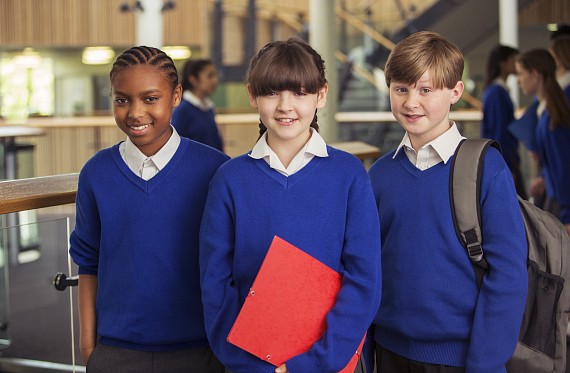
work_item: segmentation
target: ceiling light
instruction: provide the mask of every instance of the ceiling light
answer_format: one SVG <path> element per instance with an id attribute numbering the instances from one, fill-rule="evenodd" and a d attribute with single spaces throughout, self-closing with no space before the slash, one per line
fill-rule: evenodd
<path id="1" fill-rule="evenodd" d="M 36 67 L 40 65 L 41 59 L 40 54 L 32 48 L 25 48 L 22 53 L 14 57 L 14 64 L 26 68 L 32 68 Z"/>
<path id="2" fill-rule="evenodd" d="M 185 46 L 164 46 L 162 49 L 166 54 L 174 60 L 177 60 L 186 59 L 190 58 L 192 54 L 190 48 Z"/>
<path id="3" fill-rule="evenodd" d="M 110 63 L 113 59 L 115 55 L 114 50 L 109 47 L 88 47 L 84 49 L 82 56 L 82 62 L 85 64 L 95 65 L 100 64 L 105 64 Z"/>

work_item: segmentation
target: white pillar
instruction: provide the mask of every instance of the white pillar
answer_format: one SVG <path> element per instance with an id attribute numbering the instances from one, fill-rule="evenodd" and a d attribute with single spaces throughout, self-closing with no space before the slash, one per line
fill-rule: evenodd
<path id="1" fill-rule="evenodd" d="M 518 29 L 518 0 L 499 0 L 499 44 L 506 45 L 515 48 L 519 48 Z M 515 103 L 515 107 L 518 107 L 520 102 L 517 82 L 516 77 L 512 76 L 508 79 L 507 84 L 509 87 L 511 95 Z"/>
<path id="2" fill-rule="evenodd" d="M 329 88 L 326 106 L 318 112 L 318 121 L 320 129 L 320 133 L 327 142 L 333 142 L 337 140 L 337 124 L 335 119 L 338 103 L 338 81 L 337 64 L 335 53 L 337 48 L 336 43 L 337 36 L 336 27 L 336 23 L 337 19 L 335 11 L 336 0 L 310 0 L 309 7 L 309 43 L 316 51 L 320 53 L 326 64 L 327 80 L 329 84 Z"/>
<path id="3" fill-rule="evenodd" d="M 135 10 L 136 35 L 135 38 L 137 46 L 146 46 L 160 48 L 163 46 L 163 24 L 161 8 L 162 10 L 163 0 L 139 0 L 144 10 Z"/>

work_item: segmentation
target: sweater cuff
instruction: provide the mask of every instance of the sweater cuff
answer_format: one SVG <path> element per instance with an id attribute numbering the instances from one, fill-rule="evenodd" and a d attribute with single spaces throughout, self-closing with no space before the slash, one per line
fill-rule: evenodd
<path id="1" fill-rule="evenodd" d="M 292 358 L 286 362 L 287 370 L 291 373 L 319 373 L 323 371 L 318 364 L 316 360 L 307 353 L 302 353 Z"/>

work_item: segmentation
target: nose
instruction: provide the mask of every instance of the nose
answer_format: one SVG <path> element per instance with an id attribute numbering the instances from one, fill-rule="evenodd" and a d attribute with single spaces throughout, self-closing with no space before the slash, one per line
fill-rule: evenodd
<path id="1" fill-rule="evenodd" d="M 279 99 L 278 103 L 277 110 L 284 112 L 287 112 L 292 110 L 293 108 L 293 104 L 291 94 L 287 92 L 281 92 L 279 95 Z"/>
<path id="2" fill-rule="evenodd" d="M 415 108 L 419 106 L 419 95 L 416 93 L 412 91 L 406 96 L 406 98 L 404 104 L 405 107 L 408 108 Z"/>
<path id="3" fill-rule="evenodd" d="M 143 105 L 142 103 L 137 100 L 133 100 L 129 106 L 129 113 L 128 113 L 130 118 L 137 118 L 142 117 L 144 112 Z"/>

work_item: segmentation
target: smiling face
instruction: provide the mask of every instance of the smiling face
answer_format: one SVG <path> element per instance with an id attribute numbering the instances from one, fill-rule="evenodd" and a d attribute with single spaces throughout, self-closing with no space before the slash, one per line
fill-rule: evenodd
<path id="1" fill-rule="evenodd" d="M 413 147 L 416 151 L 424 145 L 434 140 L 450 128 L 449 117 L 450 106 L 458 101 L 464 89 L 463 82 L 459 80 L 453 89 L 435 87 L 429 71 L 426 71 L 417 82 L 411 84 L 397 81 L 390 81 L 390 98 L 392 114 L 407 132 Z"/>
<path id="2" fill-rule="evenodd" d="M 267 142 L 272 149 L 282 146 L 290 148 L 300 149 L 310 139 L 310 127 L 317 110 L 325 106 L 328 86 L 326 85 L 316 93 L 312 94 L 303 91 L 295 92 L 287 90 L 272 92 L 257 97 L 253 97 L 249 84 L 248 91 L 250 103 L 253 107 L 257 108 L 262 122 L 267 129 Z"/>
<path id="3" fill-rule="evenodd" d="M 151 156 L 157 153 L 168 140 L 171 134 L 170 120 L 173 109 L 179 104 L 181 96 L 181 88 L 179 84 L 174 91 L 164 72 L 151 65 L 141 64 L 128 67 L 116 73 L 111 82 L 113 101 L 113 108 L 115 120 L 118 126 L 145 155 Z"/>

